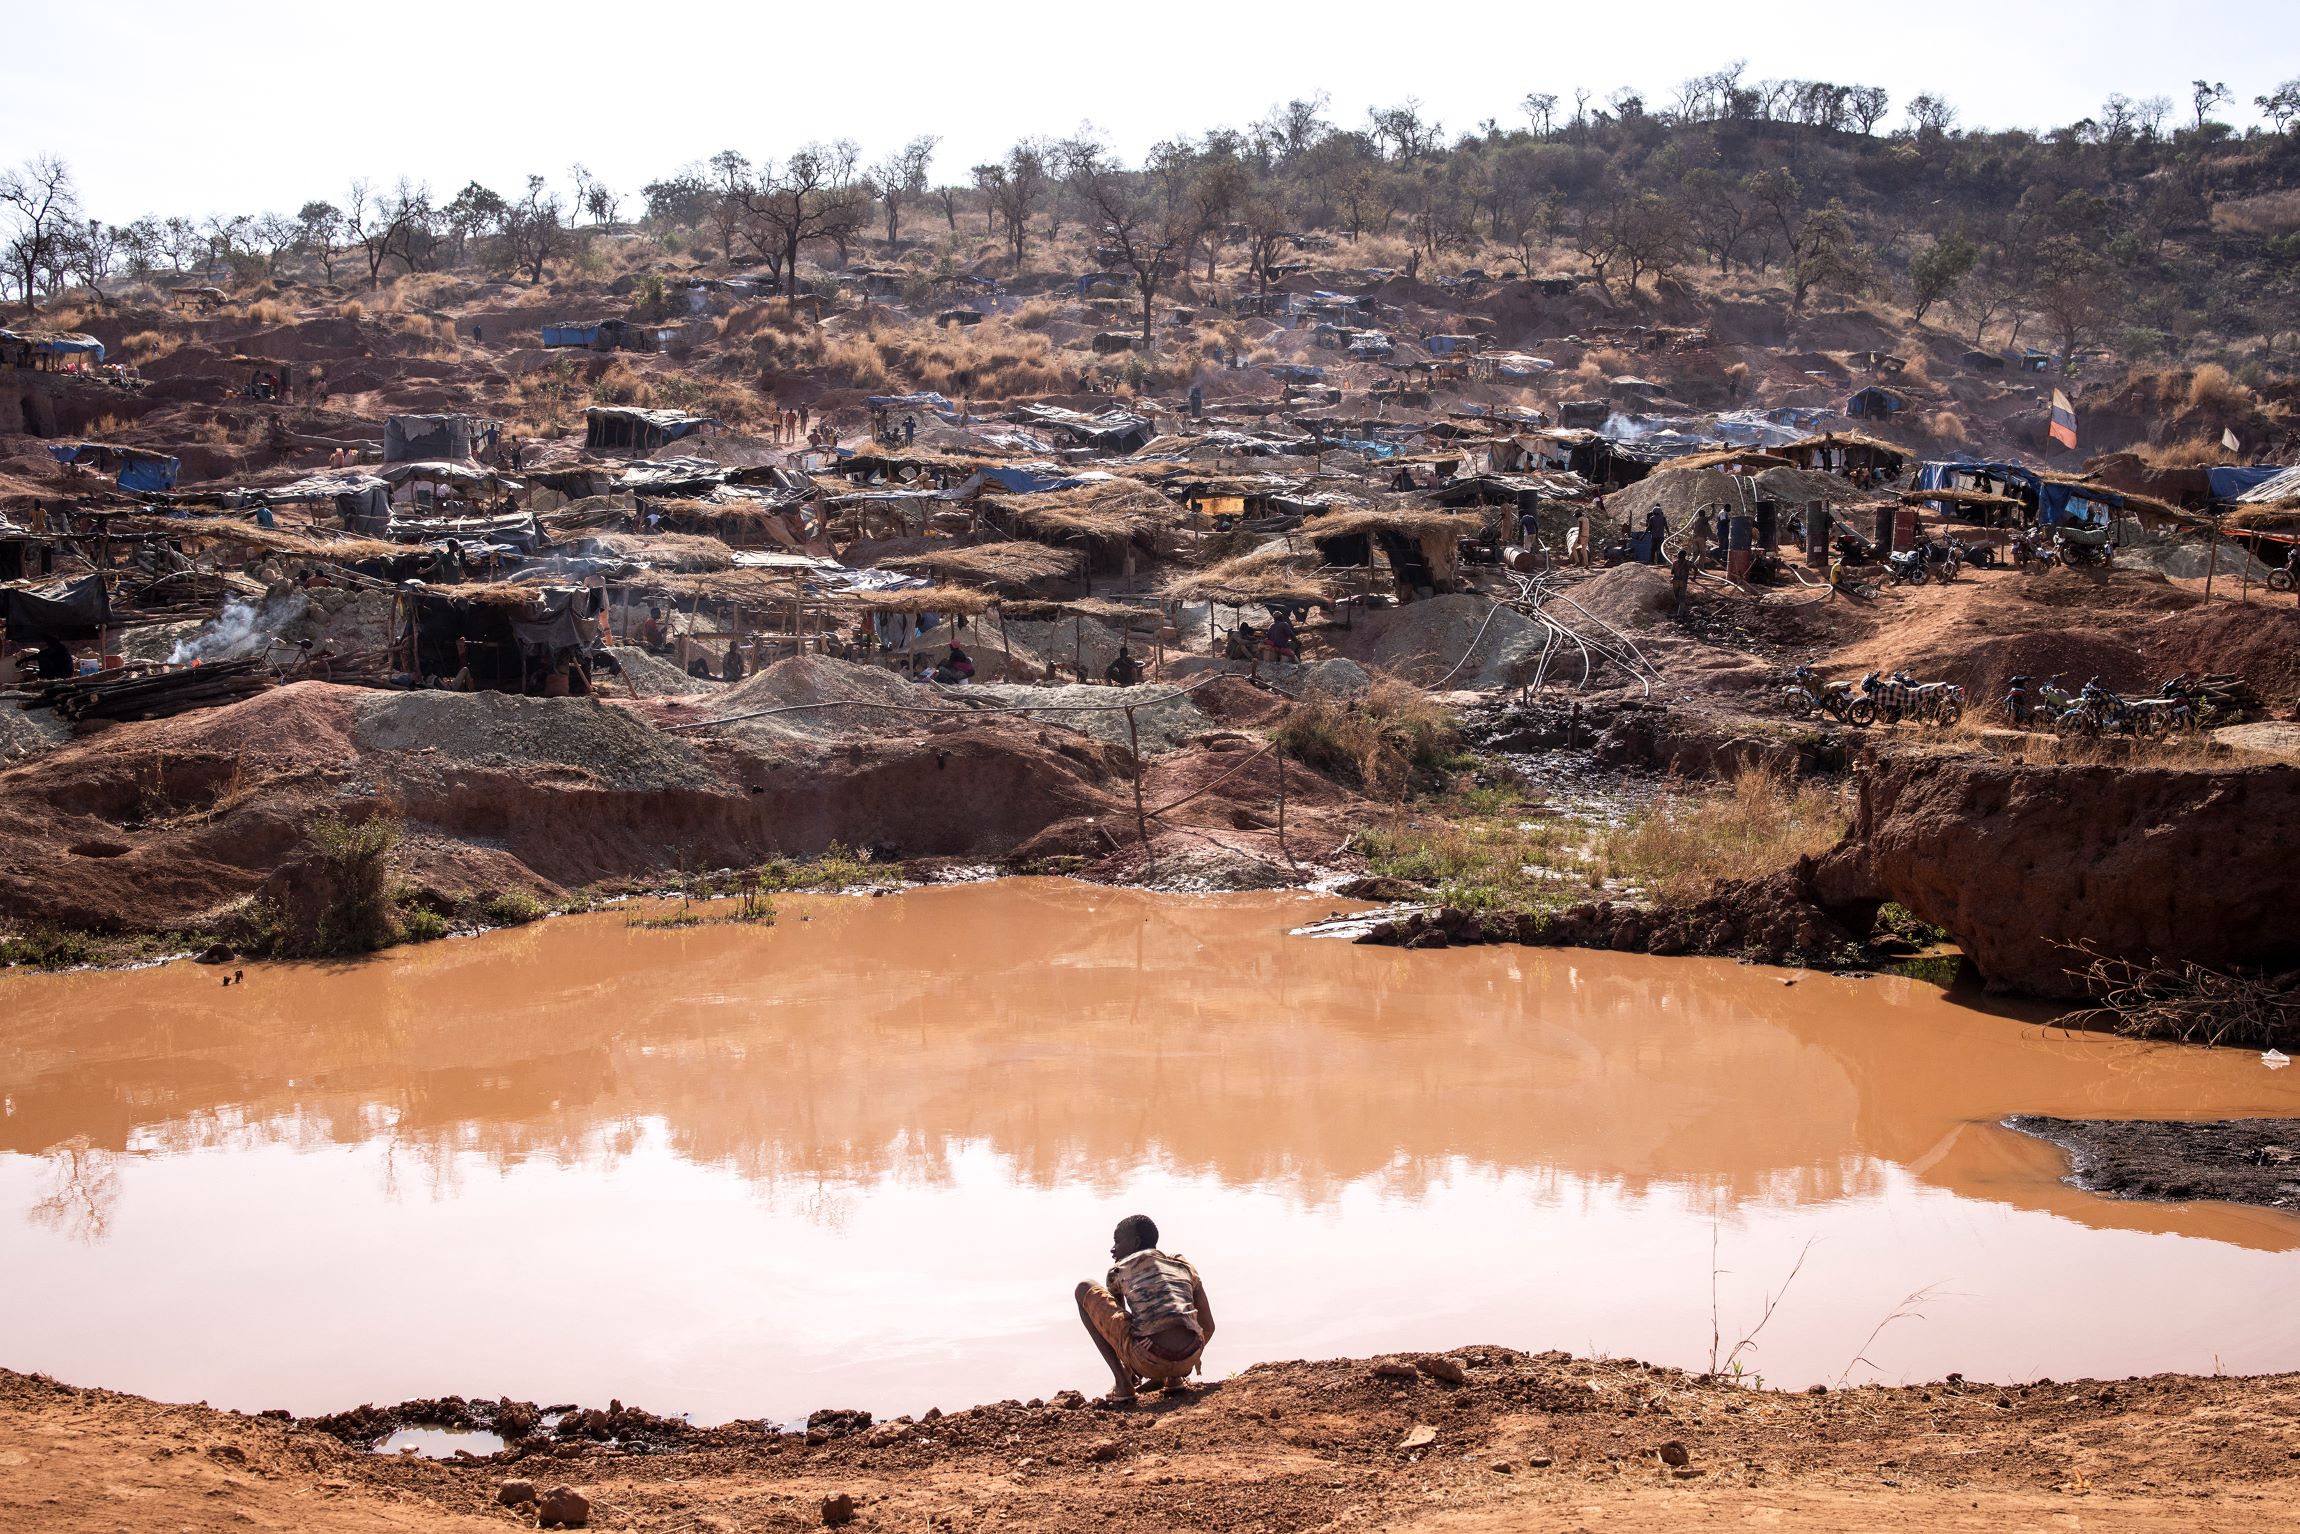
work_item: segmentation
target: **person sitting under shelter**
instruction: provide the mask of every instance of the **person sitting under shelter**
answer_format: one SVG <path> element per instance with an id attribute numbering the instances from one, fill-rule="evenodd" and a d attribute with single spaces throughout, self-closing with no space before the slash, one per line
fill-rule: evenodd
<path id="1" fill-rule="evenodd" d="M 728 683 L 737 682 L 743 679 L 746 671 L 746 665 L 738 642 L 731 641 L 724 655 L 722 663 L 722 676 Z"/>
<path id="2" fill-rule="evenodd" d="M 42 680 L 57 680 L 71 677 L 77 668 L 71 649 L 58 637 L 49 634 L 37 648 L 35 667 L 37 677 Z"/>
<path id="3" fill-rule="evenodd" d="M 1257 658 L 1257 632 L 1249 623 L 1241 622 L 1229 633 L 1225 647 L 1225 659 L 1251 662 Z"/>
<path id="4" fill-rule="evenodd" d="M 1116 1226 L 1110 1253 L 1114 1262 L 1102 1286 L 1083 1280 L 1074 1291 L 1080 1317 L 1113 1376 L 1112 1402 L 1134 1400 L 1138 1382 L 1169 1390 L 1180 1388 L 1197 1368 L 1216 1327 L 1199 1273 L 1184 1258 L 1158 1250 L 1159 1230 L 1150 1217 L 1133 1214 Z"/>
<path id="5" fill-rule="evenodd" d="M 957 644 L 953 642 L 944 661 L 936 668 L 935 679 L 947 685 L 962 684 L 971 680 L 975 674 L 976 667 L 970 656 Z"/>
<path id="6" fill-rule="evenodd" d="M 670 647 L 660 607 L 651 605 L 648 610 L 648 618 L 641 624 L 639 637 L 642 647 L 652 653 L 665 653 Z"/>
<path id="7" fill-rule="evenodd" d="M 1290 660 L 1298 665 L 1302 661 L 1302 651 L 1298 633 L 1290 615 L 1281 610 L 1276 615 L 1263 641 L 1262 647 L 1275 660 Z"/>
<path id="8" fill-rule="evenodd" d="M 1113 685 L 1129 687 L 1138 684 L 1144 673 L 1143 665 L 1132 656 L 1128 647 L 1123 642 L 1115 658 L 1105 669 L 1106 680 Z"/>

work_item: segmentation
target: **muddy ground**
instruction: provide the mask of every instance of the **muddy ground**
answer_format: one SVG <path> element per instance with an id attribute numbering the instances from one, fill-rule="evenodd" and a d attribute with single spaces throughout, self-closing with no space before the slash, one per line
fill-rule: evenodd
<path id="1" fill-rule="evenodd" d="M 2270 1118 L 2197 1122 L 2134 1120 L 2074 1120 L 2022 1114 L 2005 1120 L 2006 1126 L 2051 1142 L 2069 1153 L 2074 1167 L 2068 1182 L 2088 1191 L 2119 1197 L 2170 1202 L 2216 1200 L 2300 1210 L 2300 1119 Z"/>
<path id="2" fill-rule="evenodd" d="M 672 1533 L 819 1529 L 826 1498 L 851 1497 L 859 1530 L 1591 1530 L 1729 1524 L 1793 1530 L 2274 1528 L 2300 1517 L 2300 1377 L 2164 1377 L 1997 1386 L 1962 1382 L 1785 1395 L 1622 1362 L 1470 1346 L 1453 1354 L 1466 1382 L 1451 1385 L 1396 1360 L 1275 1363 L 1120 1413 L 1074 1398 L 980 1406 L 926 1422 L 882 1424 L 822 1442 L 738 1422 L 639 1453 L 570 1436 L 482 1460 L 439 1462 L 365 1452 L 305 1422 L 247 1416 L 0 1374 L 0 1527 L 71 1534 L 122 1530 L 432 1531 L 535 1526 L 535 1510 L 496 1504 L 505 1480 L 574 1488 L 589 1501 L 591 1527 Z"/>

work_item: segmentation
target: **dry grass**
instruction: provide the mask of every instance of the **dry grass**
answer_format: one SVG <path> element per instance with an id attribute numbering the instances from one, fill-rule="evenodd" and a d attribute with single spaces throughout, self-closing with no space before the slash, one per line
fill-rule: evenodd
<path id="1" fill-rule="evenodd" d="M 1416 687 L 1387 679 L 1375 683 L 1363 699 L 1349 702 L 1318 696 L 1293 707 L 1272 734 L 1282 750 L 1305 765 L 1377 796 L 1400 797 L 1420 777 L 1442 772 L 1459 751 L 1459 737 L 1449 716 Z"/>
<path id="2" fill-rule="evenodd" d="M 2143 445 L 2137 451 L 2144 463 L 2156 468 L 2182 468 L 2222 464 L 2231 457 L 2217 434 L 2199 434 L 2161 445 Z"/>
<path id="3" fill-rule="evenodd" d="M 121 353 L 126 358 L 140 364 L 155 361 L 170 355 L 180 348 L 183 338 L 148 329 L 126 336 L 121 344 Z"/>
<path id="4" fill-rule="evenodd" d="M 2206 363 L 2196 368 L 2189 380 L 2185 408 L 2189 412 L 2244 413 L 2257 410 L 2260 404 L 2256 394 L 2233 376 L 2227 368 L 2216 363 Z"/>
<path id="5" fill-rule="evenodd" d="M 252 302 L 245 308 L 245 317 L 256 323 L 269 326 L 283 325 L 292 321 L 293 315 L 287 306 L 275 299 L 266 298 Z"/>
<path id="6" fill-rule="evenodd" d="M 347 300 L 337 307 L 338 317 L 356 322 L 364 319 L 368 312 L 365 304 L 358 300 Z"/>
<path id="7" fill-rule="evenodd" d="M 1838 843 L 1850 823 L 1840 793 L 1831 787 L 1799 781 L 1781 771 L 1746 768 L 1725 788 L 1673 793 L 1606 838 L 1602 856 L 1609 874 L 1632 882 L 1663 903 L 1689 904 L 1706 896 L 1719 880 L 1762 877 Z"/>

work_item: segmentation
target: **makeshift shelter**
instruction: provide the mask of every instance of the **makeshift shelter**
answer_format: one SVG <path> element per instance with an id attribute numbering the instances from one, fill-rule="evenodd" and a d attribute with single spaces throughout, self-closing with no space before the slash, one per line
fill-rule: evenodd
<path id="1" fill-rule="evenodd" d="M 452 679 L 468 667 L 474 689 L 523 693 L 557 655 L 584 652 L 597 642 L 596 615 L 605 600 L 603 592 L 496 584 L 434 587 L 408 581 L 399 588 L 393 654 L 399 669 L 423 678 Z"/>
<path id="2" fill-rule="evenodd" d="M 1179 521 L 1180 509 L 1167 497 L 1143 485 L 1122 479 L 1103 479 L 1063 490 L 1015 496 L 981 496 L 978 503 L 992 524 L 1037 541 L 1081 550 L 1087 557 L 1087 569 L 1121 570 L 1132 564 L 1135 542 Z"/>
<path id="3" fill-rule="evenodd" d="M 145 449 L 84 441 L 76 444 L 52 445 L 48 452 L 61 464 L 89 466 L 102 473 L 115 473 L 115 484 L 122 490 L 141 493 L 154 493 L 172 490 L 176 484 L 181 462 L 176 457 Z"/>
<path id="4" fill-rule="evenodd" d="M 1093 416 L 1055 406 L 1023 404 L 1013 414 L 1013 420 L 1043 428 L 1103 454 L 1125 454 L 1137 451 L 1150 441 L 1154 427 L 1148 417 L 1115 408 Z"/>
<path id="5" fill-rule="evenodd" d="M 932 576 L 940 580 L 960 579 L 995 590 L 1022 591 L 1046 581 L 1070 576 L 1078 570 L 1082 555 L 1024 539 L 946 547 L 882 560 L 877 568 Z"/>
<path id="6" fill-rule="evenodd" d="M 1906 409 L 1909 403 L 1905 397 L 1877 385 L 1869 385 L 1857 391 L 1848 399 L 1844 412 L 1849 418 L 1884 418 Z"/>
<path id="7" fill-rule="evenodd" d="M 1853 431 L 1812 436 L 1765 450 L 1777 459 L 1807 471 L 1845 474 L 1863 468 L 1876 477 L 1891 478 L 1899 475 L 1916 457 L 1911 451 L 1885 441 Z"/>
<path id="8" fill-rule="evenodd" d="M 585 451 L 597 453 L 613 453 L 628 456 L 645 456 L 677 440 L 699 433 L 704 426 L 718 424 L 710 419 L 671 410 L 654 410 L 620 406 L 591 406 L 586 412 Z"/>
<path id="9" fill-rule="evenodd" d="M 1330 567 L 1373 569 L 1377 550 L 1390 567 L 1402 595 L 1451 591 L 1458 585 L 1461 539 L 1480 533 L 1485 519 L 1477 513 L 1438 511 L 1423 507 L 1395 506 L 1332 513 L 1306 521 L 1300 532 Z"/>
<path id="10" fill-rule="evenodd" d="M 387 418 L 384 441 L 383 462 L 389 464 L 427 460 L 438 461 L 470 460 L 481 435 L 474 417 L 462 414 L 434 414 L 430 415 L 395 415 Z"/>
<path id="11" fill-rule="evenodd" d="M 103 363 L 106 353 L 103 343 L 88 334 L 40 329 L 0 329 L 0 364 L 23 369 L 76 372 L 91 370 Z"/>
<path id="12" fill-rule="evenodd" d="M 91 574 L 79 578 L 36 586 L 0 587 L 0 620 L 4 620 L 6 638 L 11 645 L 46 640 L 80 641 L 97 639 L 113 622 L 109 595 L 102 574 Z"/>
<path id="13" fill-rule="evenodd" d="M 615 350 L 654 351 L 656 342 L 656 329 L 619 318 L 589 321 L 546 324 L 540 328 L 544 348 L 582 348 L 601 351 Z"/>

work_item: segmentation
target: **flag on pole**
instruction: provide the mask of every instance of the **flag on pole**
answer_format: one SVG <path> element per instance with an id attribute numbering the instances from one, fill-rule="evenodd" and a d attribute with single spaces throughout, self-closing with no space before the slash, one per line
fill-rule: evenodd
<path id="1" fill-rule="evenodd" d="M 2232 454 L 2240 451 L 2240 442 L 2232 428 L 2224 428 L 2222 443 L 2225 449 Z"/>
<path id="2" fill-rule="evenodd" d="M 2063 391 L 2056 389 L 2052 394 L 2048 432 L 2050 438 L 2073 450 L 2078 446 L 2075 410 Z"/>

